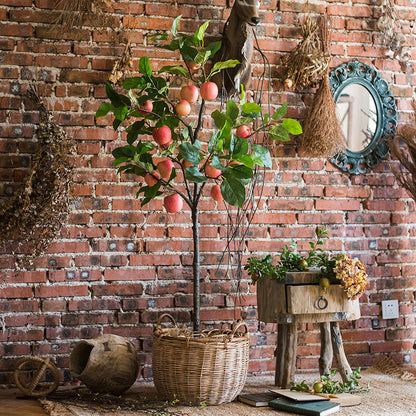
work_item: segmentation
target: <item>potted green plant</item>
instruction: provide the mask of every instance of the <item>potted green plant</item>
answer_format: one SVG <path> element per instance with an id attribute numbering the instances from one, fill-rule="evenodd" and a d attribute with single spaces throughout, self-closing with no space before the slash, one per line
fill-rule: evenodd
<path id="1" fill-rule="evenodd" d="M 244 91 L 238 104 L 230 99 L 226 104 L 224 111 L 215 110 L 211 116 L 216 129 L 207 143 L 200 141 L 206 102 L 215 100 L 218 93 L 218 86 L 210 80 L 221 70 L 237 65 L 238 61 L 217 62 L 209 70 L 207 62 L 220 48 L 220 41 L 205 45 L 204 38 L 209 22 L 204 23 L 192 36 L 178 32 L 180 17 L 174 20 L 170 34 L 157 34 L 151 38 L 163 48 L 180 53 L 185 65 L 165 66 L 154 74 L 149 58 L 145 56 L 139 59 L 139 76 L 126 79 L 121 86 L 127 91 L 123 94 L 116 91 L 109 83 L 105 87 L 110 102 L 103 103 L 97 111 L 96 117 L 102 117 L 111 111 L 114 115 L 113 127 L 116 131 L 122 124 L 126 124 L 127 143 L 113 150 L 114 163 L 120 173 L 133 174 L 142 179 L 136 195 L 141 198 L 141 206 L 156 198 L 163 196 L 166 212 L 173 213 L 180 211 L 185 203 L 190 207 L 193 233 L 193 331 L 186 333 L 187 341 L 177 328 L 167 334 L 160 327 L 159 323 L 155 332 L 153 354 L 153 367 L 155 383 L 165 396 L 189 402 L 203 401 L 208 404 L 217 404 L 232 400 L 243 388 L 248 362 L 248 334 L 244 336 L 245 359 L 236 360 L 234 367 L 238 367 L 241 361 L 244 368 L 238 381 L 229 385 L 226 394 L 215 395 L 210 382 L 205 383 L 200 371 L 204 371 L 204 362 L 192 371 L 197 374 L 196 379 L 207 387 L 207 393 L 198 388 L 185 391 L 178 384 L 186 371 L 195 364 L 197 354 L 187 351 L 192 343 L 199 352 L 201 346 L 212 345 L 200 331 L 200 260 L 199 237 L 199 205 L 204 189 L 209 187 L 212 198 L 218 202 L 223 200 L 231 206 L 242 207 L 246 198 L 246 188 L 253 177 L 253 172 L 256 166 L 271 168 L 272 163 L 269 151 L 255 141 L 257 133 L 266 131 L 273 140 L 289 140 L 289 133 L 300 134 L 302 130 L 298 121 L 285 117 L 286 103 L 272 115 L 263 114 L 259 104 L 246 102 Z M 181 88 L 181 100 L 177 103 L 169 91 L 174 77 L 184 78 L 189 83 Z M 168 339 L 177 344 L 170 364 L 165 357 L 170 354 L 160 353 L 161 341 Z M 230 333 L 221 334 L 223 341 L 217 348 L 232 351 Z M 215 366 L 229 373 L 228 378 L 233 377 L 234 368 L 228 368 L 225 362 L 215 362 Z M 193 103 L 201 98 L 195 121 L 190 118 Z M 234 330 L 232 338 L 239 338 Z M 220 339 L 217 333 L 216 342 Z"/>

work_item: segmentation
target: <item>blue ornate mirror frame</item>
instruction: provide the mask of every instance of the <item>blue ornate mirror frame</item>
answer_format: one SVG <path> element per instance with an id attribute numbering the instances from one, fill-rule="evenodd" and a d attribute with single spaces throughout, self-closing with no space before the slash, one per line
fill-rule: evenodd
<path id="1" fill-rule="evenodd" d="M 342 94 L 346 87 L 357 84 L 363 87 L 367 90 L 374 101 L 376 116 L 374 122 L 374 127 L 375 131 L 368 143 L 364 148 L 357 151 L 353 151 L 347 147 L 345 152 L 339 153 L 330 159 L 331 162 L 343 171 L 353 174 L 365 173 L 375 167 L 389 153 L 389 147 L 386 138 L 390 135 L 394 135 L 396 130 L 397 122 L 397 111 L 395 101 L 387 83 L 374 68 L 358 61 L 352 61 L 341 65 L 331 72 L 329 76 L 329 80 L 335 102 L 343 95 L 349 94 Z"/>

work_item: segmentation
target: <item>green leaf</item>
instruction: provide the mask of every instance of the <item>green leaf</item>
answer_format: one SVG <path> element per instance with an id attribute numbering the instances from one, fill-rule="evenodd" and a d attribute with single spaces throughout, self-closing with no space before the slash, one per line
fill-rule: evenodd
<path id="1" fill-rule="evenodd" d="M 239 109 L 235 102 L 231 100 L 228 100 L 226 104 L 226 113 L 229 118 L 234 122 L 237 118 L 239 114 Z"/>
<path id="2" fill-rule="evenodd" d="M 124 80 L 122 84 L 123 88 L 128 89 L 143 89 L 147 86 L 147 81 L 142 77 L 132 77 Z"/>
<path id="3" fill-rule="evenodd" d="M 211 115 L 217 128 L 220 129 L 224 126 L 227 120 L 227 116 L 219 111 L 217 110 L 215 110 Z"/>
<path id="4" fill-rule="evenodd" d="M 138 136 L 142 131 L 142 130 L 145 125 L 145 120 L 140 120 L 135 122 L 126 128 L 127 136 L 127 141 L 130 145 L 131 144 L 136 140 Z"/>
<path id="5" fill-rule="evenodd" d="M 240 105 L 241 106 L 243 106 L 244 105 L 246 101 L 245 100 L 245 92 L 243 84 L 241 84 L 240 88 L 241 88 Z"/>
<path id="6" fill-rule="evenodd" d="M 240 62 L 237 60 L 227 60 L 227 61 L 215 63 L 208 76 L 207 75 L 207 80 L 211 78 L 214 75 L 222 70 L 229 68 L 233 68 L 239 64 Z"/>
<path id="7" fill-rule="evenodd" d="M 257 157 L 258 156 L 262 161 L 264 166 L 268 168 L 272 168 L 272 161 L 271 156 L 269 150 L 260 145 L 255 144 L 251 144 L 251 149 Z"/>
<path id="8" fill-rule="evenodd" d="M 222 42 L 220 41 L 215 41 L 217 42 L 212 42 L 205 47 L 205 50 L 210 53 L 210 56 L 213 56 L 220 50 Z"/>
<path id="9" fill-rule="evenodd" d="M 126 146 L 119 147 L 114 149 L 112 152 L 113 157 L 116 159 L 118 159 L 122 157 L 126 157 L 132 159 L 134 158 L 135 152 L 135 147 L 130 145 L 126 145 Z"/>
<path id="10" fill-rule="evenodd" d="M 200 172 L 196 166 L 190 166 L 185 169 L 185 179 L 189 180 L 196 183 L 206 182 L 207 178 Z"/>
<path id="11" fill-rule="evenodd" d="M 113 127 L 114 131 L 116 131 L 122 122 L 122 120 L 116 119 L 113 122 Z"/>
<path id="12" fill-rule="evenodd" d="M 286 102 L 272 115 L 272 119 L 277 121 L 284 117 L 287 111 L 287 104 Z"/>
<path id="13" fill-rule="evenodd" d="M 198 50 L 192 46 L 190 42 L 185 42 L 180 48 L 180 52 L 184 61 L 195 62 L 196 57 L 198 54 Z"/>
<path id="14" fill-rule="evenodd" d="M 220 132 L 218 129 L 213 135 L 210 140 L 208 144 L 208 152 L 212 152 L 214 149 L 220 136 Z"/>
<path id="15" fill-rule="evenodd" d="M 130 157 L 118 157 L 120 158 L 116 158 L 113 162 L 113 166 L 115 167 L 122 163 L 124 163 L 132 160 L 132 158 Z"/>
<path id="16" fill-rule="evenodd" d="M 115 107 L 110 103 L 104 103 L 100 105 L 100 106 L 97 110 L 95 116 L 96 119 L 100 117 L 106 116 L 110 110 L 111 111 L 114 110 Z"/>
<path id="17" fill-rule="evenodd" d="M 128 112 L 128 107 L 124 105 L 123 107 L 115 108 L 114 111 L 114 115 L 117 120 L 124 121 Z"/>
<path id="18" fill-rule="evenodd" d="M 252 113 L 256 113 L 257 114 L 262 112 L 262 110 L 260 106 L 258 104 L 254 103 L 246 103 L 242 105 L 242 112 L 243 112 L 247 114 Z"/>
<path id="19" fill-rule="evenodd" d="M 189 142 L 185 142 L 178 146 L 179 157 L 185 159 L 197 167 L 200 161 L 200 153 L 199 149 Z"/>
<path id="20" fill-rule="evenodd" d="M 120 98 L 119 94 L 115 92 L 112 85 L 108 82 L 107 82 L 105 87 L 106 93 L 107 95 L 114 107 L 122 107 L 124 104 Z"/>
<path id="21" fill-rule="evenodd" d="M 250 168 L 243 165 L 239 165 L 235 164 L 233 166 L 232 164 L 230 168 L 231 172 L 231 176 L 235 178 L 242 179 L 251 179 L 253 176 L 253 170 Z"/>
<path id="22" fill-rule="evenodd" d="M 159 190 L 161 183 L 159 180 L 155 185 L 151 187 L 145 186 L 140 188 L 138 192 L 139 193 L 144 193 L 144 198 L 141 203 L 141 207 L 142 207 L 150 201 L 156 197 L 162 194 Z"/>
<path id="23" fill-rule="evenodd" d="M 180 15 L 174 19 L 171 29 L 171 32 L 174 37 L 176 37 L 178 27 L 180 20 L 182 16 L 183 15 Z"/>
<path id="24" fill-rule="evenodd" d="M 290 141 L 290 137 L 286 129 L 284 129 L 281 125 L 277 124 L 276 124 L 269 129 L 267 133 L 273 140 L 277 140 L 285 142 L 286 141 Z"/>
<path id="25" fill-rule="evenodd" d="M 141 57 L 139 61 L 139 72 L 143 74 L 144 75 L 151 76 L 152 72 L 152 71 L 149 59 L 147 56 L 143 56 L 145 57 Z"/>
<path id="26" fill-rule="evenodd" d="M 160 74 L 161 73 L 167 72 L 175 75 L 179 75 L 184 77 L 190 79 L 191 77 L 187 69 L 182 66 L 165 66 L 161 68 L 158 73 Z"/>
<path id="27" fill-rule="evenodd" d="M 235 137 L 234 148 L 232 154 L 233 159 L 238 160 L 239 157 L 242 156 L 246 155 L 248 152 L 248 142 L 246 138 L 240 138 L 236 136 Z"/>
<path id="28" fill-rule="evenodd" d="M 211 166 L 215 168 L 220 170 L 224 170 L 224 166 L 223 165 L 218 157 L 214 155 L 212 158 L 211 163 L 210 161 Z"/>
<path id="29" fill-rule="evenodd" d="M 290 118 L 288 118 L 282 121 L 282 127 L 288 131 L 290 133 L 294 135 L 297 135 L 302 134 L 302 128 L 298 121 Z"/>
<path id="30" fill-rule="evenodd" d="M 263 166 L 263 162 L 262 161 L 258 156 L 251 154 L 245 154 L 247 155 L 240 156 L 238 159 L 238 161 L 242 163 L 246 166 L 252 169 L 254 168 L 255 164 L 262 166 Z"/>
<path id="31" fill-rule="evenodd" d="M 194 38 L 194 44 L 196 45 L 201 42 L 204 38 L 206 30 L 210 22 L 211 21 L 208 21 L 203 24 L 195 31 Z"/>
<path id="32" fill-rule="evenodd" d="M 238 127 L 242 125 L 249 125 L 254 122 L 254 118 L 248 117 L 241 117 L 237 119 L 234 124 L 234 127 Z"/>
<path id="33" fill-rule="evenodd" d="M 241 181 L 235 178 L 224 178 L 224 179 L 221 185 L 221 193 L 225 201 L 230 205 L 235 206 L 242 207 L 245 201 L 246 196 L 245 192 L 245 188 Z"/>

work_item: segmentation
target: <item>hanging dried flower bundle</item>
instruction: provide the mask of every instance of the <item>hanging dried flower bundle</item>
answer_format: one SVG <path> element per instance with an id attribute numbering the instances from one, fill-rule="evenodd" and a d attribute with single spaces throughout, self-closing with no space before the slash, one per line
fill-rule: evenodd
<path id="1" fill-rule="evenodd" d="M 284 81 L 285 87 L 289 88 L 298 86 L 303 87 L 315 87 L 321 78 L 326 73 L 330 60 L 330 56 L 323 49 L 319 33 L 318 26 L 312 19 L 309 14 L 302 25 L 302 40 L 289 55 L 286 55 L 282 60 L 285 68 Z"/>
<path id="2" fill-rule="evenodd" d="M 133 67 L 132 53 L 131 44 L 130 40 L 128 40 L 122 55 L 120 59 L 116 61 L 114 65 L 108 80 L 111 84 L 116 84 L 125 77 L 126 73 Z"/>
<path id="3" fill-rule="evenodd" d="M 397 58 L 403 60 L 408 59 L 410 53 L 408 49 L 404 47 L 406 40 L 405 36 L 401 31 L 398 23 L 396 13 L 394 9 L 394 4 L 392 0 L 379 0 L 379 5 L 381 8 L 381 14 L 377 23 L 378 28 L 382 33 L 383 42 L 389 50 L 389 51 L 385 54 L 391 58 Z"/>
<path id="4" fill-rule="evenodd" d="M 327 70 L 321 82 L 320 86 L 308 111 L 303 128 L 304 133 L 302 137 L 302 148 L 309 156 L 327 158 L 333 156 L 337 153 L 345 150 L 345 139 L 338 120 L 335 109 L 336 105 L 333 96 L 329 83 Z M 326 16 L 322 21 L 321 25 L 322 37 L 322 45 L 325 55 L 329 49 L 329 34 Z"/>
<path id="5" fill-rule="evenodd" d="M 416 124 L 415 121 L 413 126 L 407 125 L 402 127 L 394 138 L 389 144 L 392 152 L 397 158 L 405 170 L 395 171 L 395 175 L 400 185 L 404 187 L 412 196 L 412 197 L 416 202 Z M 413 103 L 414 110 L 416 115 L 416 105 Z"/>
<path id="6" fill-rule="evenodd" d="M 348 298 L 352 300 L 357 299 L 362 295 L 367 285 L 367 275 L 365 267 L 358 259 L 352 259 L 347 255 L 342 255 L 336 262 L 334 270 L 336 277 L 341 283 Z"/>
<path id="7" fill-rule="evenodd" d="M 45 250 L 66 221 L 70 208 L 70 190 L 73 178 L 73 164 L 71 158 L 74 148 L 72 141 L 68 139 L 64 130 L 59 126 L 55 124 L 51 115 L 37 94 L 34 88 L 30 87 L 28 94 L 31 99 L 36 105 L 39 112 L 38 147 L 28 172 L 21 187 L 13 196 L 0 206 L 0 244 L 11 243 L 18 246 L 16 251 L 24 251 L 26 260 L 35 257 Z"/>
<path id="8" fill-rule="evenodd" d="M 107 26 L 108 18 L 104 10 L 111 5 L 112 0 L 59 0 L 56 8 L 62 11 L 57 20 L 56 23 L 65 29 L 70 30 L 75 27 L 82 25 L 85 20 L 90 19 L 89 23 L 95 27 L 103 27 Z"/>

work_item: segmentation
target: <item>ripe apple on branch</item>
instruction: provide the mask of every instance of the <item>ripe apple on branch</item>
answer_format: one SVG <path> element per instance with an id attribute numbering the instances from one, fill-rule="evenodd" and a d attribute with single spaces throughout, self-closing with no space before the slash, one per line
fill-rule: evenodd
<path id="1" fill-rule="evenodd" d="M 216 128 L 206 144 L 199 140 L 205 108 L 205 102 L 215 100 L 218 93 L 218 86 L 211 81 L 212 76 L 222 70 L 237 65 L 238 61 L 217 62 L 207 73 L 205 64 L 219 50 L 221 43 L 216 41 L 205 46 L 204 37 L 209 22 L 204 23 L 192 36 L 177 32 L 180 16 L 174 21 L 171 31 L 171 38 L 166 34 L 153 35 L 153 40 L 170 42 L 159 47 L 174 51 L 178 50 L 186 65 L 163 66 L 156 74 L 152 69 L 149 58 L 145 56 L 139 59 L 139 76 L 126 79 L 122 85 L 126 93 L 118 93 L 108 82 L 105 89 L 110 102 L 103 103 L 96 112 L 96 118 L 107 115 L 111 111 L 114 115 L 113 127 L 116 131 L 122 123 L 126 124 L 127 144 L 113 150 L 114 166 L 118 166 L 118 171 L 133 174 L 143 178 L 144 183 L 139 187 L 136 197 L 141 196 L 141 206 L 164 194 L 164 207 L 169 213 L 181 211 L 184 202 L 190 207 L 193 226 L 194 254 L 193 268 L 194 284 L 194 330 L 199 329 L 199 281 L 200 267 L 199 244 L 199 203 L 207 183 L 212 182 L 211 197 L 218 202 L 223 201 L 232 206 L 242 207 L 246 199 L 246 188 L 253 177 L 253 172 L 256 166 L 271 168 L 272 162 L 269 150 L 254 141 L 258 132 L 265 132 L 274 140 L 288 141 L 290 134 L 300 134 L 302 130 L 298 122 L 289 118 L 283 119 L 287 108 L 286 103 L 271 116 L 262 113 L 261 107 L 255 103 L 247 103 L 243 92 L 239 103 L 229 100 L 224 111 L 215 110 L 211 115 Z M 181 100 L 177 103 L 170 92 L 172 77 L 184 77 L 189 83 L 180 90 Z M 196 120 L 189 121 L 188 116 L 192 111 L 192 104 L 201 99 Z M 182 172 L 180 189 L 176 184 L 177 170 Z"/>

